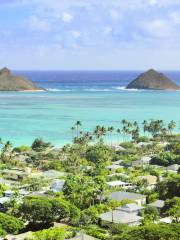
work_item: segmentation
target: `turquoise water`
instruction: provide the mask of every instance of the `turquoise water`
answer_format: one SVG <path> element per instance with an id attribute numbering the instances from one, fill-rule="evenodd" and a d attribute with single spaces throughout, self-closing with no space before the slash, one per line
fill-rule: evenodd
<path id="1" fill-rule="evenodd" d="M 71 91 L 70 90 L 64 91 L 38 92 L 34 93 L 30 92 L 26 93 L 20 92 L 0 92 L 0 137 L 4 140 L 10 140 L 14 145 L 29 144 L 37 137 L 42 137 L 46 140 L 50 141 L 57 146 L 61 146 L 66 143 L 71 142 L 71 128 L 77 120 L 82 121 L 82 129 L 91 130 L 97 125 L 111 126 L 120 127 L 120 122 L 123 118 L 130 120 L 136 120 L 141 123 L 144 119 L 148 119 L 152 118 L 157 119 L 162 119 L 165 121 L 176 120 L 179 126 L 180 114 L 180 91 L 127 91 L 120 87 L 113 91 L 105 88 L 97 90 L 93 88 L 88 91 L 77 90 Z"/>

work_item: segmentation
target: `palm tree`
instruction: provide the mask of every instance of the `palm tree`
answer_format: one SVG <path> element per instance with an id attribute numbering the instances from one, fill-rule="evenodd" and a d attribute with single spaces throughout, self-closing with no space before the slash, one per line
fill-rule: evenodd
<path id="1" fill-rule="evenodd" d="M 148 123 L 145 119 L 142 124 L 143 125 L 144 137 L 147 130 L 148 132 Z"/>
<path id="2" fill-rule="evenodd" d="M 101 136 L 101 127 L 102 126 L 98 125 L 95 127 L 94 134 L 98 140 Z"/>
<path id="3" fill-rule="evenodd" d="M 10 141 L 6 141 L 8 142 L 4 143 L 1 151 L 1 160 L 4 164 L 5 163 L 10 160 L 11 160 L 12 154 L 12 145 Z"/>
<path id="4" fill-rule="evenodd" d="M 79 135 L 79 127 L 83 125 L 82 124 L 81 121 L 77 121 L 75 124 L 76 128 L 76 136 L 78 139 Z"/>
<path id="5" fill-rule="evenodd" d="M 74 135 L 75 131 L 75 127 L 71 127 L 72 135 L 72 142 L 73 142 L 75 135 L 74 137 L 75 133 Z"/>
<path id="6" fill-rule="evenodd" d="M 119 135 L 118 139 L 119 137 L 118 141 L 120 142 L 121 131 L 118 127 L 117 132 L 118 137 Z"/>
<path id="7" fill-rule="evenodd" d="M 172 131 L 176 128 L 176 122 L 172 120 L 171 120 L 168 125 L 168 129 L 171 135 L 172 135 Z"/>
<path id="8" fill-rule="evenodd" d="M 110 127 L 108 127 L 108 132 L 110 133 L 111 143 L 111 147 L 112 145 L 112 136 L 114 129 L 114 127 L 112 126 Z"/>
<path id="9" fill-rule="evenodd" d="M 97 125 L 94 131 L 94 133 L 97 139 L 101 139 L 101 141 L 106 134 L 106 128 L 103 126 Z"/>

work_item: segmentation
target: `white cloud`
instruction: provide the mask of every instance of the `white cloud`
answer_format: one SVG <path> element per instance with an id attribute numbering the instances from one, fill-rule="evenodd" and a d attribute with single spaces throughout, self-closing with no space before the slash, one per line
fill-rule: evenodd
<path id="1" fill-rule="evenodd" d="M 170 20 L 171 18 L 172 23 L 176 24 L 180 24 L 180 12 L 174 12 L 176 11 L 172 12 L 169 14 Z"/>
<path id="2" fill-rule="evenodd" d="M 120 18 L 120 15 L 118 11 L 114 9 L 111 9 L 110 11 L 110 15 L 112 19 L 117 20 Z"/>
<path id="3" fill-rule="evenodd" d="M 157 37 L 161 38 L 168 37 L 172 34 L 173 30 L 170 23 L 166 20 L 160 19 L 156 19 L 152 21 L 146 21 L 142 23 L 142 26 L 145 32 L 147 33 L 152 37 Z"/>
<path id="4" fill-rule="evenodd" d="M 34 31 L 49 32 L 51 29 L 50 24 L 51 23 L 46 20 L 42 19 L 41 19 L 36 16 L 31 16 L 29 20 L 29 25 L 30 29 Z"/>
<path id="5" fill-rule="evenodd" d="M 73 30 L 69 32 L 72 34 L 73 38 L 77 39 L 81 36 L 81 32 L 76 30 Z"/>
<path id="6" fill-rule="evenodd" d="M 73 15 L 71 15 L 71 14 L 67 12 L 63 12 L 62 17 L 62 21 L 66 23 L 70 23 L 73 19 Z"/>
<path id="7" fill-rule="evenodd" d="M 104 28 L 104 31 L 105 35 L 110 35 L 112 32 L 112 27 L 107 26 L 107 27 Z"/>

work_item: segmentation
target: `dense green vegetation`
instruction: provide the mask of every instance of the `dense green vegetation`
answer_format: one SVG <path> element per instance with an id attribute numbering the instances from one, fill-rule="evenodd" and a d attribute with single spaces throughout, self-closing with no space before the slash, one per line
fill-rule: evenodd
<path id="1" fill-rule="evenodd" d="M 0 184 L 0 197 L 4 196 L 6 189 L 14 192 L 10 199 L 2 209 L 5 213 L 0 213 L 0 237 L 8 233 L 15 234 L 29 231 L 36 231 L 29 240 L 44 240 L 63 239 L 74 236 L 78 231 L 91 235 L 98 239 L 148 240 L 178 240 L 179 235 L 180 203 L 180 176 L 178 171 L 167 171 L 167 166 L 174 164 L 180 164 L 180 154 L 179 149 L 180 135 L 172 133 L 177 125 L 172 121 L 166 125 L 163 121 L 159 120 L 144 121 L 141 125 L 136 122 L 122 120 L 118 129 L 112 127 L 96 126 L 93 132 L 83 131 L 82 123 L 78 120 L 71 130 L 73 143 L 62 148 L 56 149 L 48 142 L 41 139 L 35 139 L 31 146 L 22 146 L 14 148 L 10 142 L 3 142 L 0 157 L 0 176 L 5 182 Z M 120 202 L 113 200 L 108 196 L 110 192 L 123 190 L 142 194 L 147 196 L 147 203 L 152 203 L 158 199 L 165 200 L 165 206 L 160 210 L 146 204 L 139 214 L 142 218 L 140 226 L 133 227 L 128 225 L 111 223 L 102 224 L 99 218 L 100 214 L 111 211 L 128 203 L 134 203 L 134 201 L 124 200 Z M 54 180 L 64 180 L 63 186 L 60 191 L 53 191 L 51 186 Z M 121 186 L 111 186 L 106 183 L 118 180 L 127 183 L 128 189 Z M 159 220 L 164 217 L 170 217 L 172 224 L 160 224 Z M 113 136 L 122 137 L 123 141 L 113 144 Z M 69 227 L 53 228 L 54 222 L 64 224 Z M 145 177 L 155 177 L 156 181 L 152 186 Z M 141 163 L 142 158 L 151 157 L 150 163 Z M 10 176 L 15 172 L 20 171 L 20 176 L 14 179 Z M 21 190 L 29 193 L 21 196 Z M 32 173 L 27 173 L 30 167 Z M 6 179 L 11 182 L 6 185 Z M 6 175 L 9 170 L 10 174 Z"/>
<path id="2" fill-rule="evenodd" d="M 17 234 L 24 228 L 24 225 L 22 221 L 15 217 L 8 215 L 9 214 L 0 213 L 0 229 L 3 229 L 6 233 Z M 3 231 L 2 234 L 3 236 Z"/>
<path id="3" fill-rule="evenodd" d="M 179 239 L 180 234 L 180 230 L 179 225 L 175 224 L 170 225 L 160 224 L 150 224 L 152 225 L 136 227 L 132 228 L 129 229 L 119 236 L 118 236 L 113 239 L 120 240 L 172 240 Z"/>

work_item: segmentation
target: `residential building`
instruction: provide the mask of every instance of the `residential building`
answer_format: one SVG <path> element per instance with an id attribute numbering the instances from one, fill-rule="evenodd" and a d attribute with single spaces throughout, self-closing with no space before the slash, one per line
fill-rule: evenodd
<path id="1" fill-rule="evenodd" d="M 130 192 L 120 191 L 116 191 L 118 192 L 114 192 L 110 193 L 110 196 L 109 197 L 117 201 L 128 200 L 134 201 L 135 202 L 140 206 L 146 204 L 146 196 L 144 195 Z"/>

